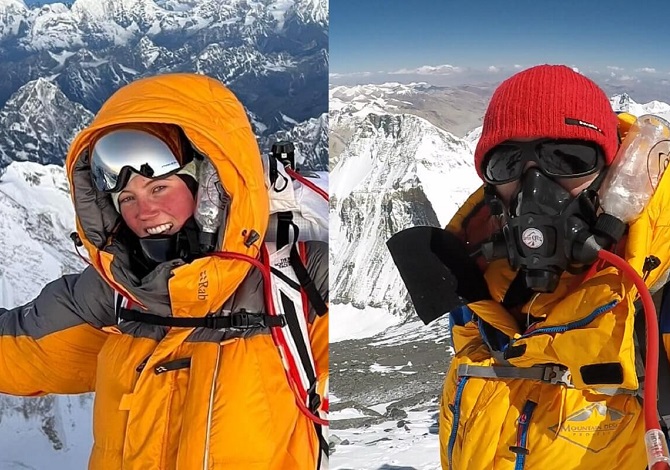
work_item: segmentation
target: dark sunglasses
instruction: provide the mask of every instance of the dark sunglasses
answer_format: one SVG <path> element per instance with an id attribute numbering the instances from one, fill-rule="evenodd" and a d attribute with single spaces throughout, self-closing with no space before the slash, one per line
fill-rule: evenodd
<path id="1" fill-rule="evenodd" d="M 485 156 L 483 162 L 483 173 L 484 179 L 488 184 L 498 185 L 517 180 L 521 177 L 527 162 L 534 161 L 547 176 L 558 178 L 575 178 L 589 175 L 595 173 L 604 166 L 604 156 L 601 148 L 597 144 L 585 141 L 573 140 L 540 139 L 527 142 L 507 141 L 491 149 Z"/>

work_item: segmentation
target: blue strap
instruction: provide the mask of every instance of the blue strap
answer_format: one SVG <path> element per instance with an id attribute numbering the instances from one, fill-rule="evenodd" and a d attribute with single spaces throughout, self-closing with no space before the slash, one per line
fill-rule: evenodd
<path id="1" fill-rule="evenodd" d="M 460 404 L 463 390 L 469 378 L 470 377 L 460 377 L 458 382 L 453 405 L 451 409 L 453 414 L 452 427 L 450 437 L 448 443 L 448 456 L 449 468 L 453 470 L 452 459 L 452 455 L 457 435 L 460 416 Z"/>
<path id="2" fill-rule="evenodd" d="M 670 283 L 664 289 L 662 298 L 661 307 L 659 314 L 660 320 L 660 334 L 669 334 L 670 332 Z"/>
<path id="3" fill-rule="evenodd" d="M 537 403 L 529 400 L 525 404 L 521 415 L 518 420 L 517 445 L 512 450 L 517 454 L 516 457 L 515 470 L 523 470 L 525 466 L 525 460 L 528 453 L 527 444 L 527 437 L 530 419 Z"/>

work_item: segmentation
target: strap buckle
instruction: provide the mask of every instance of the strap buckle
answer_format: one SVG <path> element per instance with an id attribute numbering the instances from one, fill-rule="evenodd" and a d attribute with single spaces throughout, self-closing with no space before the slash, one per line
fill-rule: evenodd
<path id="1" fill-rule="evenodd" d="M 230 315 L 230 328 L 241 329 L 259 328 L 258 327 L 264 328 L 277 326 L 282 327 L 287 324 L 284 315 L 271 316 L 264 313 L 248 313 L 245 309 L 241 309 L 237 312 L 232 312 Z"/>
<path id="2" fill-rule="evenodd" d="M 205 327 L 209 329 L 218 329 L 217 322 L 218 324 L 217 318 L 221 318 L 220 317 L 216 317 L 213 313 L 209 313 L 204 317 L 205 321 Z"/>
<path id="3" fill-rule="evenodd" d="M 316 391 L 316 387 L 317 383 L 315 381 L 307 391 L 308 403 L 309 409 L 314 413 L 316 413 L 318 409 L 321 404 L 321 398 Z"/>
<path id="4" fill-rule="evenodd" d="M 569 387 L 573 387 L 571 380 L 571 375 L 569 369 L 556 365 L 545 367 L 543 377 L 543 381 L 553 384 L 561 384 L 565 385 Z"/>

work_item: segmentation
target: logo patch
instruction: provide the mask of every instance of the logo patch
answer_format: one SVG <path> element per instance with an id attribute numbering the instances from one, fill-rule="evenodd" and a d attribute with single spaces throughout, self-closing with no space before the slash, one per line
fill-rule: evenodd
<path id="1" fill-rule="evenodd" d="M 521 238 L 524 244 L 533 250 L 542 246 L 544 242 L 544 238 L 543 233 L 539 230 L 535 228 L 529 228 L 523 231 Z"/>
<path id="2" fill-rule="evenodd" d="M 565 118 L 565 123 L 569 125 L 573 125 L 590 128 L 591 129 L 596 131 L 602 134 L 604 134 L 602 130 L 600 128 L 593 124 L 588 122 L 577 119 L 571 118 Z"/>
<path id="3" fill-rule="evenodd" d="M 208 295 L 207 291 L 208 283 L 207 270 L 200 272 L 198 286 L 198 300 L 207 300 Z"/>
<path id="4" fill-rule="evenodd" d="M 558 436 L 584 449 L 597 453 L 608 447 L 621 430 L 625 428 L 631 421 L 633 417 L 633 413 L 626 413 L 606 406 L 605 402 L 596 402 L 570 415 L 561 423 L 548 428 L 553 434 L 559 429 Z"/>

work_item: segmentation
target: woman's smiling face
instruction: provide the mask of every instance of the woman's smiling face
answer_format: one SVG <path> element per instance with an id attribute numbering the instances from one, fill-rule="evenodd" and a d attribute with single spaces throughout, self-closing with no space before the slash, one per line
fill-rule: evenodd
<path id="1" fill-rule="evenodd" d="M 194 197 L 187 185 L 179 176 L 175 175 L 160 179 L 152 179 L 139 175 L 135 175 L 121 192 L 118 199 L 121 215 L 130 229 L 140 238 L 159 234 L 170 235 L 178 232 L 193 214 L 195 209 L 195 202 Z"/>

